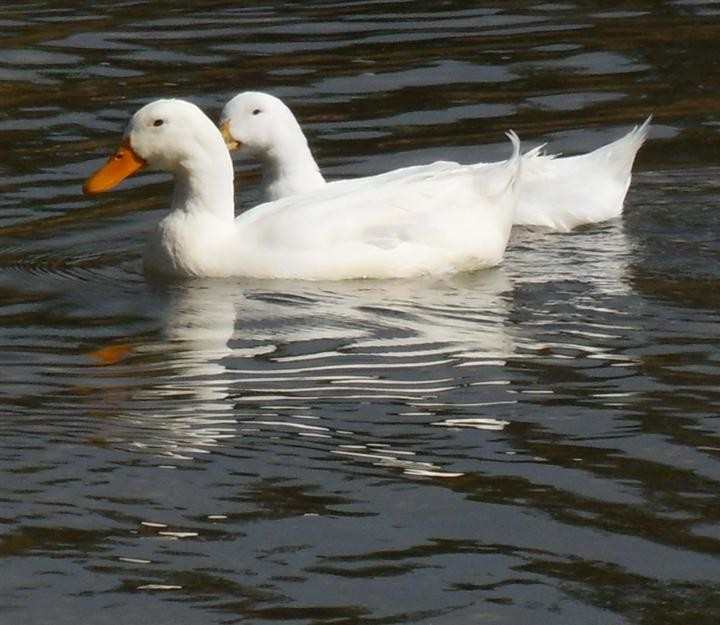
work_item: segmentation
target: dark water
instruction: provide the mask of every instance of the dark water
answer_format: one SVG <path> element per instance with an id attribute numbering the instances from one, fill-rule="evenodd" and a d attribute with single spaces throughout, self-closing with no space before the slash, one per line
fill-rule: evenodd
<path id="1" fill-rule="evenodd" d="M 718 337 L 720 6 L 709 1 L 597 3 L 335 2 L 238 4 L 116 2 L 4 2 L 0 21 L 0 624 L 247 623 L 589 625 L 717 623 L 720 617 L 720 341 Z M 507 150 L 502 131 L 513 127 L 530 146 L 547 141 L 554 152 L 578 153 L 618 137 L 653 111 L 653 137 L 641 151 L 623 219 L 567 235 L 515 232 L 504 265 L 492 271 L 436 279 L 334 283 L 201 281 L 176 286 L 146 283 L 140 267 L 143 234 L 164 212 L 170 187 L 162 175 L 141 175 L 116 192 L 91 201 L 80 194 L 81 182 L 117 143 L 125 119 L 143 103 L 164 96 L 188 97 L 215 115 L 226 99 L 244 89 L 268 90 L 288 100 L 301 118 L 323 169 L 333 177 L 354 176 L 441 158 L 471 161 L 503 157 Z M 239 199 L 246 207 L 258 200 L 254 167 L 241 165 Z M 115 364 L 102 364 L 97 349 L 114 350 Z"/>

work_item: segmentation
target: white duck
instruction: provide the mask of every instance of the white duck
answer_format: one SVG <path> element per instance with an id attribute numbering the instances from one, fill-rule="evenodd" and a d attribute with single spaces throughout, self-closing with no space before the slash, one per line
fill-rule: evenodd
<path id="1" fill-rule="evenodd" d="M 221 133 L 197 106 L 181 100 L 158 100 L 143 107 L 129 120 L 119 151 L 85 183 L 84 192 L 93 194 L 109 190 L 125 178 L 146 166 L 173 173 L 174 187 L 170 211 L 150 234 L 145 253 L 145 264 L 148 271 L 177 276 L 343 279 L 367 277 L 404 277 L 485 268 L 501 262 L 508 239 L 517 198 L 515 184 L 520 168 L 519 141 L 512 132 L 513 155 L 507 162 L 485 167 L 449 165 L 419 169 L 416 173 L 395 173 L 329 184 L 315 191 L 256 206 L 234 218 L 232 162 Z"/>
<path id="2" fill-rule="evenodd" d="M 650 117 L 641 126 L 636 127 L 622 138 L 587 154 L 562 158 L 541 154 L 542 145 L 524 155 L 518 192 L 519 198 L 514 220 L 515 225 L 535 226 L 565 232 L 581 225 L 603 221 L 620 216 L 631 179 L 632 166 L 637 152 L 647 137 Z M 262 162 L 265 200 L 274 200 L 294 194 L 314 191 L 324 188 L 326 183 L 313 157 L 304 134 L 290 109 L 278 98 L 262 92 L 245 92 L 236 96 L 225 105 L 220 117 L 220 126 L 229 148 L 239 148 Z M 422 172 L 422 166 L 395 171 L 416 174 Z M 426 166 L 435 170 L 441 162 Z M 456 166 L 456 163 L 442 163 L 443 166 Z"/>

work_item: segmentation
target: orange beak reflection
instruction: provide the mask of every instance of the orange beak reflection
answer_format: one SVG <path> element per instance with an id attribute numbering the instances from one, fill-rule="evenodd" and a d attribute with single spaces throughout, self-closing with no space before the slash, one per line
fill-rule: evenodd
<path id="1" fill-rule="evenodd" d="M 104 165 L 87 179 L 83 187 L 83 193 L 91 195 L 96 194 L 110 190 L 126 178 L 140 170 L 146 166 L 146 161 L 137 155 L 130 146 L 129 141 L 124 140 L 114 155 L 110 157 Z"/>

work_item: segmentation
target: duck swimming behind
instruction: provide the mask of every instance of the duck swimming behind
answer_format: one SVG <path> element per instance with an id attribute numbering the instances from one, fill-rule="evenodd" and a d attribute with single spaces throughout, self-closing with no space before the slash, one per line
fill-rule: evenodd
<path id="1" fill-rule="evenodd" d="M 536 226 L 564 233 L 578 226 L 612 219 L 622 214 L 624 200 L 631 181 L 631 172 L 635 156 L 648 135 L 650 117 L 644 123 L 616 141 L 587 154 L 562 158 L 545 155 L 537 148 L 524 155 L 518 193 L 518 204 L 513 221 L 515 225 Z M 301 128 L 291 110 L 278 98 L 262 92 L 244 92 L 231 99 L 225 106 L 220 117 L 220 125 L 229 147 L 241 149 L 262 162 L 265 199 L 274 200 L 295 194 L 322 190 L 326 183 L 313 157 Z M 413 176 L 422 171 L 422 166 L 396 170 L 397 175 L 405 172 Z M 440 162 L 425 166 L 430 170 L 458 164 Z"/>
<path id="2" fill-rule="evenodd" d="M 514 151 L 509 161 L 486 166 L 465 166 L 450 164 L 329 184 L 309 192 L 262 204 L 234 217 L 232 161 L 220 131 L 198 107 L 183 100 L 153 101 L 135 113 L 126 128 L 118 151 L 85 182 L 84 190 L 88 195 L 108 191 L 125 178 L 147 167 L 171 173 L 175 179 L 169 213 L 158 223 L 147 240 L 144 259 L 146 271 L 177 277 L 225 277 L 236 276 L 322 280 L 406 277 L 462 271 L 491 267 L 501 262 L 507 244 L 517 201 L 517 182 L 521 162 L 518 137 L 509 132 Z"/>

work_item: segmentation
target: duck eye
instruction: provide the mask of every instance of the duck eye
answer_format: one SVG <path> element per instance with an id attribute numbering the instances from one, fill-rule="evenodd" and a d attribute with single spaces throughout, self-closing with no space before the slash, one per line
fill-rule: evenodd
<path id="1" fill-rule="evenodd" d="M 165 120 L 159 119 L 158 119 L 153 122 L 153 124 L 155 127 L 163 125 L 164 121 Z"/>
<path id="2" fill-rule="evenodd" d="M 252 113 L 253 115 L 257 115 L 261 113 L 262 112 L 261 109 L 254 109 Z"/>

